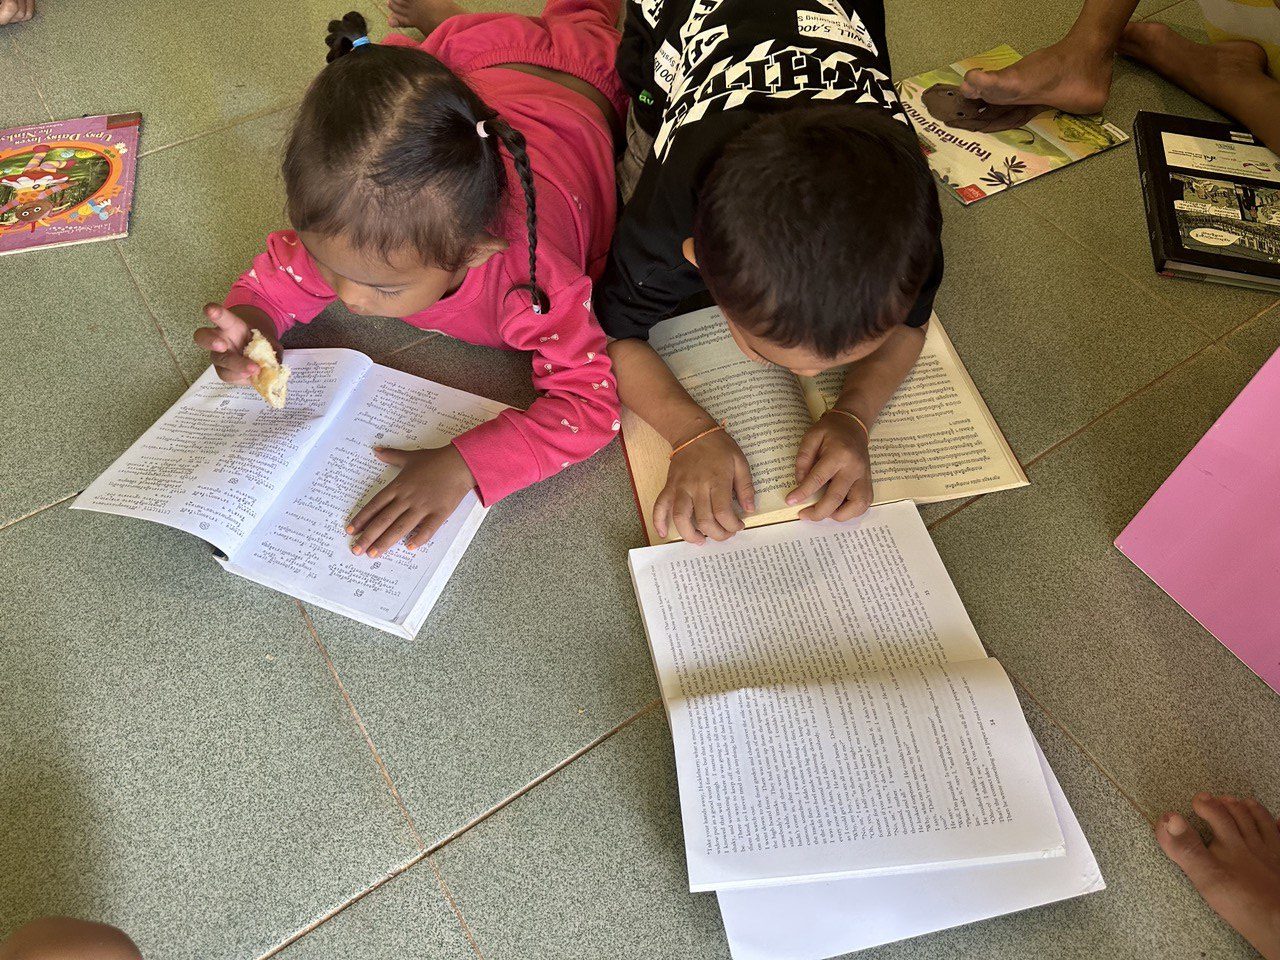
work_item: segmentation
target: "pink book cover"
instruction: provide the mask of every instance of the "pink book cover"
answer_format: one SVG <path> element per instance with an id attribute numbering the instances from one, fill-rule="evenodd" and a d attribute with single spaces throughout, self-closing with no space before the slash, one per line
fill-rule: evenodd
<path id="1" fill-rule="evenodd" d="M 1280 694 L 1280 351 L 1273 355 L 1114 542 L 1117 548 L 1274 690 Z"/>
<path id="2" fill-rule="evenodd" d="M 43 248 L 126 236 L 133 197 L 140 117 L 138 113 L 88 117 L 15 128 L 0 132 L 0 255 Z"/>

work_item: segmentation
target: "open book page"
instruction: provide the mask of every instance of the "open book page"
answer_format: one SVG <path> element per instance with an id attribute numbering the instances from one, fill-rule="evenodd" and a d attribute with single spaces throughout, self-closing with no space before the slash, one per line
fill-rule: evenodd
<path id="1" fill-rule="evenodd" d="M 1087 840 L 1055 776 L 1037 745 L 1038 759 L 1065 839 L 1065 857 L 946 869 L 931 873 L 869 878 L 855 878 L 718 893 L 718 899 L 733 960 L 819 960 L 1100 891 L 1106 887 Z"/>
<path id="2" fill-rule="evenodd" d="M 398 469 L 375 459 L 372 448 L 378 445 L 409 449 L 443 446 L 460 434 L 506 409 L 504 405 L 378 365 L 369 370 L 335 422 L 311 451 L 262 523 L 227 565 L 230 570 L 309 602 L 380 627 L 409 622 L 413 609 L 439 573 L 447 577 L 485 512 L 471 493 L 429 543 L 410 553 L 402 543 L 378 558 L 352 555 L 345 527 L 358 508 L 394 477 Z"/>
<path id="3" fill-rule="evenodd" d="M 693 399 L 718 421 L 726 423 L 750 464 L 758 509 L 744 520 L 750 527 L 795 517 L 802 506 L 788 507 L 783 497 L 795 486 L 795 460 L 801 439 L 812 423 L 799 382 L 787 369 L 748 360 L 733 342 L 718 308 L 709 308 L 664 321 L 653 329 L 649 343 L 663 358 Z M 665 483 L 671 447 L 654 429 L 625 407 L 622 418 L 623 439 L 639 503 L 651 544 L 660 541 L 652 527 L 652 506 Z"/>
<path id="4" fill-rule="evenodd" d="M 211 366 L 164 415 L 83 492 L 73 506 L 154 521 L 194 534 L 230 555 L 245 541 L 372 362 L 361 353 L 341 349 L 287 350 L 285 359 L 292 369 L 287 407 L 274 410 L 250 387 L 224 384 Z"/>
<path id="5" fill-rule="evenodd" d="M 854 524 L 783 524 L 744 532 L 729 542 L 697 548 L 681 543 L 631 551 L 632 574 L 673 733 L 692 890 L 851 873 L 919 869 L 932 864 L 1050 855 L 1061 843 L 1016 698 L 998 665 L 985 660 L 984 650 L 912 503 L 875 507 Z"/>
<path id="6" fill-rule="evenodd" d="M 936 315 L 931 318 L 924 347 L 915 366 L 883 410 L 872 431 L 870 447 L 875 503 L 908 498 L 923 503 L 1026 486 L 1026 476 L 977 390 Z M 835 368 L 815 378 L 803 378 L 802 383 L 814 420 L 835 403 L 843 387 L 846 368 Z"/>

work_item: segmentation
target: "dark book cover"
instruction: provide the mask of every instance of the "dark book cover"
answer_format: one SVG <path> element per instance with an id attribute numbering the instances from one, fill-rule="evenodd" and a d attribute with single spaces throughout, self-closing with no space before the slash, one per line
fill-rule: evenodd
<path id="1" fill-rule="evenodd" d="M 1155 267 L 1162 274 L 1268 289 L 1280 289 L 1280 159 L 1239 125 L 1141 111 L 1134 122 L 1134 135 Z"/>

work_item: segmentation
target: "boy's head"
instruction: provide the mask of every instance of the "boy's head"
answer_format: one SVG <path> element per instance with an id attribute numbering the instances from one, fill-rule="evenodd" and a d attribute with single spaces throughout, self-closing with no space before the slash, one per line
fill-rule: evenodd
<path id="1" fill-rule="evenodd" d="M 714 164 L 699 194 L 692 238 L 686 247 L 744 351 L 808 375 L 867 355 L 905 320 L 933 266 L 942 223 L 936 187 L 910 128 L 877 109 L 845 106 L 817 106 L 768 115 L 732 141 Z"/>

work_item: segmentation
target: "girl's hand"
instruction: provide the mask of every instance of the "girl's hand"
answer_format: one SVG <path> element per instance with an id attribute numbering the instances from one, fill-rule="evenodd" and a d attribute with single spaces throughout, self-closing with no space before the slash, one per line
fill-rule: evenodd
<path id="1" fill-rule="evenodd" d="M 251 338 L 254 328 L 259 329 L 272 345 L 279 357 L 280 346 L 274 332 L 274 326 L 264 312 L 257 311 L 266 322 L 266 326 L 259 322 L 251 323 L 243 316 L 217 304 L 211 303 L 204 306 L 204 315 L 213 326 L 195 330 L 194 339 L 196 345 L 210 352 L 213 365 L 224 382 L 236 384 L 247 384 L 252 376 L 258 372 L 258 365 L 243 356 L 243 351 Z M 253 311 L 253 307 L 238 307 L 237 311 Z"/>
<path id="2" fill-rule="evenodd" d="M 799 449 L 796 467 L 797 486 L 786 498 L 787 504 L 797 504 L 814 495 L 825 485 L 827 489 L 817 503 L 801 511 L 799 517 L 809 520 L 822 520 L 831 517 L 839 521 L 849 520 L 864 513 L 872 503 L 872 494 L 867 433 L 851 418 L 837 412 L 828 412 L 805 434 Z"/>
<path id="3" fill-rule="evenodd" d="M 476 481 L 461 455 L 451 443 L 438 449 L 405 450 L 380 447 L 374 448 L 375 455 L 383 462 L 401 467 L 399 474 L 377 493 L 352 519 L 345 531 L 355 537 L 351 549 L 354 554 L 376 557 L 386 553 L 407 535 L 406 548 L 413 550 L 426 543 L 452 514 L 465 495 L 475 487 Z"/>
<path id="4" fill-rule="evenodd" d="M 674 455 L 669 465 L 666 485 L 655 500 L 652 517 L 658 536 L 665 538 L 672 522 L 684 540 L 701 546 L 708 537 L 717 541 L 726 540 L 745 526 L 732 504 L 735 492 L 744 512 L 754 511 L 754 492 L 747 460 L 734 440 L 725 431 L 721 430 L 697 440 Z"/>

